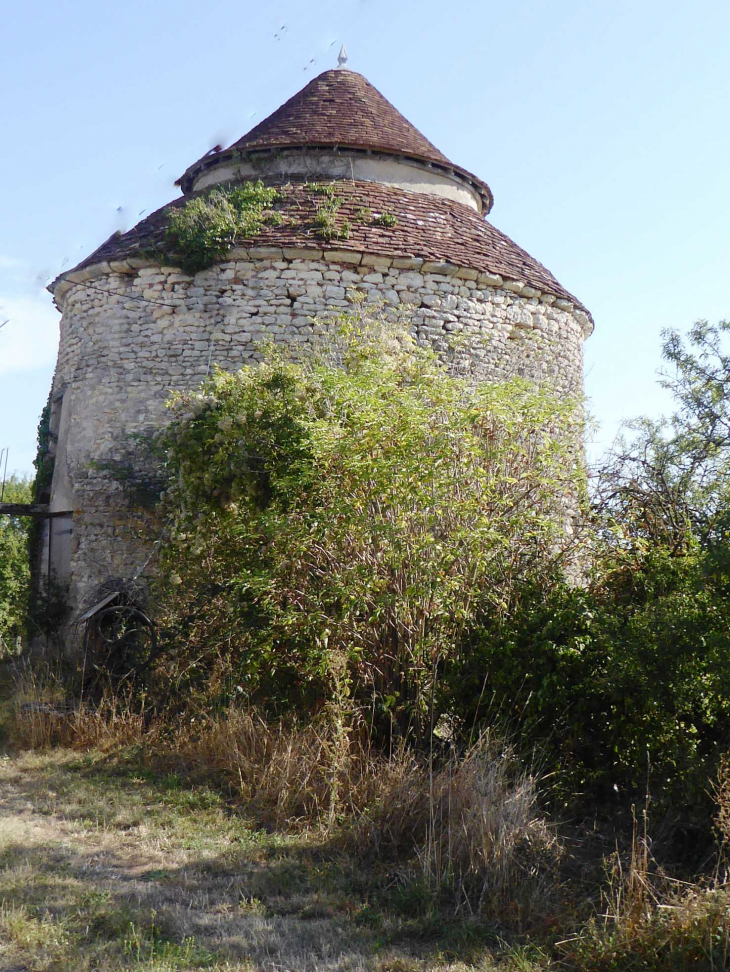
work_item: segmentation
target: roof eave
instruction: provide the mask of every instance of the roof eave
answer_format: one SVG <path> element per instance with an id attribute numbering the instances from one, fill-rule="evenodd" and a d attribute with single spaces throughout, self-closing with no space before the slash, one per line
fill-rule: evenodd
<path id="1" fill-rule="evenodd" d="M 427 167 L 458 176 L 477 192 L 482 202 L 484 216 L 492 210 L 494 199 L 491 190 L 485 182 L 467 170 L 452 163 L 445 163 L 417 154 L 363 145 L 326 142 L 293 142 L 270 145 L 265 145 L 237 148 L 233 146 L 221 152 L 203 157 L 187 169 L 175 183 L 186 195 L 193 190 L 194 183 L 200 174 L 234 158 L 242 159 L 254 154 L 271 154 L 283 150 L 328 150 L 340 153 L 355 152 L 386 156 L 414 162 Z"/>

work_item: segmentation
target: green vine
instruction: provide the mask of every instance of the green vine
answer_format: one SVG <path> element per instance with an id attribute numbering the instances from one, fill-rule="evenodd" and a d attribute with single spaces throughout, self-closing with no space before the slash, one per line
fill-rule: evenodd
<path id="1" fill-rule="evenodd" d="M 44 524 L 50 522 L 38 517 L 32 517 L 27 533 L 28 555 L 31 574 L 31 586 L 28 608 L 28 629 L 31 636 L 43 635 L 49 637 L 57 632 L 65 617 L 67 592 L 64 586 L 59 584 L 52 578 L 44 578 L 41 560 Z M 50 425 L 52 405 L 50 397 L 41 414 L 37 436 L 37 451 L 34 463 L 36 474 L 33 490 L 35 502 L 41 504 L 50 503 L 50 493 L 55 461 L 50 449 L 52 435 Z"/>
<path id="2" fill-rule="evenodd" d="M 90 467 L 95 470 L 107 474 L 122 487 L 122 492 L 131 509 L 151 511 L 157 508 L 163 492 L 169 485 L 165 470 L 165 456 L 159 445 L 159 433 L 155 430 L 146 430 L 141 432 L 127 434 L 128 444 L 122 447 L 120 454 L 115 459 L 99 460 L 91 460 Z"/>
<path id="3" fill-rule="evenodd" d="M 51 483 L 53 475 L 54 459 L 50 452 L 51 431 L 50 429 L 51 403 L 50 396 L 40 416 L 37 434 L 37 452 L 34 461 L 36 472 L 34 487 L 35 501 L 39 503 L 48 502 Z"/>
<path id="4" fill-rule="evenodd" d="M 283 197 L 277 188 L 266 187 L 261 180 L 222 187 L 215 187 L 207 193 L 190 200 L 182 207 L 169 209 L 164 242 L 153 254 L 156 258 L 180 267 L 186 272 L 194 274 L 225 258 L 238 240 L 257 236 L 265 225 L 281 225 L 285 219 L 271 207 Z"/>

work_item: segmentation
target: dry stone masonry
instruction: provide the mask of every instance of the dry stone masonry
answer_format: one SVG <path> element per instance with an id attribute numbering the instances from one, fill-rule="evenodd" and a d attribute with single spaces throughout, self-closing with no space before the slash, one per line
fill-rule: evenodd
<path id="1" fill-rule="evenodd" d="M 58 362 L 53 386 L 56 450 L 51 509 L 73 511 L 72 517 L 48 521 L 63 539 L 52 538 L 51 563 L 57 578 L 69 586 L 70 613 L 77 612 L 106 581 L 136 577 L 153 568 L 149 539 L 129 515 L 123 485 L 111 470 L 127 462 L 133 441 L 166 422 L 165 403 L 171 391 L 195 388 L 214 366 L 233 370 L 258 359 L 262 340 L 280 342 L 298 354 L 330 320 L 360 302 L 380 307 L 386 316 L 404 321 L 418 342 L 434 349 L 447 368 L 485 382 L 522 375 L 567 396 L 582 391 L 582 344 L 593 326 L 588 312 L 540 265 L 484 220 L 492 196 L 487 186 L 443 157 L 359 75 L 342 70 L 325 72 L 253 131 L 249 157 L 245 137 L 236 146 L 237 155 L 206 156 L 182 177 L 183 203 L 198 191 L 198 183 L 257 178 L 282 187 L 282 222 L 264 227 L 255 239 L 244 240 L 222 260 L 193 277 L 149 257 L 149 246 L 162 238 L 168 211 L 162 209 L 124 236 L 117 235 L 52 286 L 63 315 Z M 318 235 L 312 217 L 318 199 L 307 189 L 313 171 L 334 182 L 341 199 L 341 219 L 349 216 L 353 231 L 343 239 L 326 241 Z M 318 139 L 317 104 L 329 105 Z M 391 228 L 374 219 L 387 210 Z M 358 166 L 349 180 L 339 170 Z M 329 109 L 340 98 L 340 114 Z"/>

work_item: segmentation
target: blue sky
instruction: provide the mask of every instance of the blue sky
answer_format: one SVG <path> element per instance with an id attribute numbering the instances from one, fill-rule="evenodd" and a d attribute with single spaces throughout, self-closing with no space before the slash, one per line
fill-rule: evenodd
<path id="1" fill-rule="evenodd" d="M 508 4 L 484 0 L 400 0 L 276 0 L 262 4 L 229 0 L 101 3 L 96 0 L 29 0 L 23 4 L 2 3 L 2 56 L 0 60 L 0 321 L 10 320 L 0 331 L 0 447 L 10 446 L 10 470 L 31 471 L 37 421 L 50 384 L 57 340 L 57 316 L 44 289 L 46 281 L 96 248 L 116 228 L 126 228 L 179 193 L 172 184 L 188 165 L 215 144 L 232 142 L 323 69 L 334 66 L 341 41 L 347 43 L 351 67 L 366 76 L 452 160 L 485 178 L 496 196 L 491 220 L 549 268 L 593 313 L 597 329 L 586 345 L 586 389 L 599 427 L 593 452 L 609 444 L 622 418 L 663 411 L 668 402 L 656 384 L 662 328 L 687 329 L 694 320 L 730 317 L 730 73 L 727 67 L 730 15 L 728 0 L 513 0 Z"/>

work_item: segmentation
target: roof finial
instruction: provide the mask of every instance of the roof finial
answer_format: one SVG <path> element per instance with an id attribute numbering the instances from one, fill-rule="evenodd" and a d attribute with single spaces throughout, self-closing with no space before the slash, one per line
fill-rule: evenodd
<path id="1" fill-rule="evenodd" d="M 348 57 L 345 45 L 343 44 L 340 51 L 338 58 L 338 68 L 345 68 L 348 60 Z"/>

